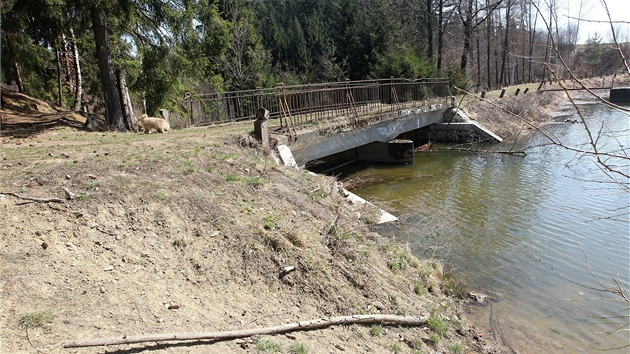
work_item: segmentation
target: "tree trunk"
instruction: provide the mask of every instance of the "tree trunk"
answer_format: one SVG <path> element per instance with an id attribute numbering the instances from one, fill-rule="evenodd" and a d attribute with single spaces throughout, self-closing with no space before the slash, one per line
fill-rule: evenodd
<path id="1" fill-rule="evenodd" d="M 63 64 L 64 72 L 64 79 L 68 87 L 70 92 L 74 92 L 74 86 L 72 80 L 71 69 L 70 65 L 71 57 L 70 51 L 68 45 L 68 41 L 63 28 L 63 20 L 60 14 L 60 19 L 59 17 L 61 31 L 60 36 L 61 44 L 60 42 L 61 52 L 61 56 Z"/>
<path id="2" fill-rule="evenodd" d="M 473 29 L 473 20 L 474 22 L 473 13 L 473 0 L 468 0 L 466 6 L 465 13 L 462 19 L 464 43 L 463 50 L 460 63 L 460 68 L 465 73 L 467 66 L 467 62 L 471 48 L 472 35 Z"/>
<path id="3" fill-rule="evenodd" d="M 121 99 L 121 105 L 123 114 L 123 118 L 125 126 L 130 131 L 134 130 L 133 125 L 133 112 L 131 102 L 128 93 L 126 81 L 125 73 L 122 69 L 118 68 L 116 71 L 117 81 L 119 94 Z"/>
<path id="4" fill-rule="evenodd" d="M 499 81 L 499 65 L 498 60 L 499 56 L 498 51 L 498 45 L 497 43 L 493 46 L 494 64 L 494 70 L 495 76 L 494 74 L 495 83 L 495 87 L 498 88 L 500 84 Z M 501 29 L 499 24 L 494 32 L 497 33 L 497 34 L 501 32 Z M 498 22 L 500 23 L 500 19 Z"/>
<path id="5" fill-rule="evenodd" d="M 479 89 L 481 85 L 481 67 L 480 48 L 480 44 L 479 35 L 477 35 L 476 38 L 476 54 L 477 64 L 476 62 L 477 70 L 477 74 L 476 85 L 477 89 Z"/>
<path id="6" fill-rule="evenodd" d="M 106 111 L 106 120 L 107 128 L 111 130 L 125 131 L 125 128 L 120 100 L 113 68 L 110 48 L 108 38 L 105 14 L 105 10 L 94 7 L 91 10 L 92 22 L 94 33 L 96 48 L 96 52 L 99 68 L 99 73 L 104 94 Z"/>
<path id="7" fill-rule="evenodd" d="M 25 90 L 23 82 L 21 76 L 19 68 L 17 61 L 13 60 L 13 65 L 16 77 L 16 81 L 18 88 L 18 92 L 21 93 L 25 93 Z"/>
<path id="8" fill-rule="evenodd" d="M 501 85 L 504 85 L 508 79 L 508 75 L 506 71 L 506 66 L 508 49 L 509 45 L 509 27 L 510 17 L 511 3 L 509 0 L 507 4 L 506 17 L 506 23 L 504 43 L 503 47 L 502 56 L 501 68 L 500 75 L 500 79 L 499 81 Z"/>
<path id="9" fill-rule="evenodd" d="M 58 102 L 57 102 L 59 107 L 63 107 L 63 96 L 62 81 L 61 62 L 59 45 L 59 41 L 57 39 L 55 42 L 55 52 L 57 68 L 57 80 Z"/>
<path id="10" fill-rule="evenodd" d="M 520 41 L 521 51 L 521 78 L 520 83 L 525 83 L 525 76 L 526 48 L 526 23 L 526 19 L 525 15 L 527 10 L 525 5 L 521 4 L 521 36 Z"/>
<path id="11" fill-rule="evenodd" d="M 433 20 L 432 4 L 433 0 L 426 0 L 426 14 L 427 36 L 428 41 L 427 50 L 427 58 L 433 63 L 433 25 L 432 18 Z"/>
<path id="12" fill-rule="evenodd" d="M 532 21 L 531 17 L 532 11 L 532 5 L 530 1 L 529 6 L 529 31 L 530 29 L 529 38 L 529 44 L 528 67 L 528 80 L 530 83 L 533 82 L 533 67 L 532 69 L 533 62 L 532 58 L 533 58 L 534 45 L 536 30 L 535 31 L 538 15 L 537 11 L 532 25 Z"/>
<path id="13" fill-rule="evenodd" d="M 438 44 L 437 63 L 437 67 L 438 71 L 442 71 L 443 50 L 444 32 L 445 31 L 443 21 L 443 16 L 444 0 L 440 0 L 438 7 Z"/>
<path id="14" fill-rule="evenodd" d="M 487 39 L 486 55 L 487 55 L 486 65 L 487 75 L 487 89 L 490 90 L 492 86 L 491 77 L 491 62 L 490 60 L 491 56 L 492 22 L 493 15 L 491 12 L 488 16 L 488 19 L 486 23 Z"/>
<path id="15" fill-rule="evenodd" d="M 24 85 L 21 76 L 20 70 L 15 55 L 12 55 L 12 65 L 15 77 L 18 90 L 19 93 L 24 93 L 25 91 Z M 16 53 L 14 43 L 12 39 L 13 36 L 9 34 L 6 34 L 6 42 L 7 48 L 10 53 Z"/>
<path id="16" fill-rule="evenodd" d="M 82 78 L 80 66 L 80 61 L 77 43 L 75 38 L 73 29 L 70 27 L 70 36 L 72 42 L 73 52 L 73 58 L 75 74 L 75 95 L 74 99 L 73 110 L 77 112 L 81 111 L 82 105 L 83 95 L 82 82 Z"/>

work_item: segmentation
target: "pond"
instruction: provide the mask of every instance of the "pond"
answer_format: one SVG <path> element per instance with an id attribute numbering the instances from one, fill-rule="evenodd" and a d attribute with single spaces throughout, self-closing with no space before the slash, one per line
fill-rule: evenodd
<path id="1" fill-rule="evenodd" d="M 397 241 L 407 242 L 418 256 L 436 258 L 451 266 L 455 277 L 461 281 L 467 290 L 489 295 L 487 304 L 471 306 L 464 317 L 492 341 L 505 342 L 518 353 L 587 352 L 628 345 L 629 304 L 608 293 L 594 291 L 575 283 L 599 287 L 593 274 L 601 281 L 611 285 L 616 277 L 629 290 L 630 266 L 630 194 L 604 174 L 592 158 L 561 147 L 546 144 L 544 137 L 538 136 L 527 142 L 537 146 L 527 150 L 527 156 L 447 151 L 418 152 L 413 164 L 394 166 L 353 166 L 343 181 L 371 181 L 351 191 L 382 206 L 403 220 L 401 227 L 394 232 Z M 607 125 L 600 136 L 600 144 L 608 149 L 621 144 L 627 149 L 629 142 L 630 119 L 627 114 L 596 104 L 580 105 L 594 134 L 598 133 L 602 120 Z M 578 117 L 558 117 L 558 122 L 545 128 L 569 145 L 587 149 L 588 138 L 583 124 L 566 122 Z M 617 166 L 626 174 L 630 172 L 627 163 Z M 605 334 L 625 324 L 625 331 Z M 627 187 L 628 179 L 619 178 Z M 611 352 L 628 352 L 624 349 Z"/>

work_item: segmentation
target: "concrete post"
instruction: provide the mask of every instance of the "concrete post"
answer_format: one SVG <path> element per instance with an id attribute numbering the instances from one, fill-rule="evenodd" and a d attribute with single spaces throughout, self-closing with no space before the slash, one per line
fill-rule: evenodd
<path id="1" fill-rule="evenodd" d="M 263 147 L 269 147 L 269 138 L 268 125 L 269 111 L 261 107 L 256 110 L 256 119 L 254 123 L 254 129 L 255 137 L 260 140 Z"/>
<path id="2" fill-rule="evenodd" d="M 621 103 L 630 102 L 630 88 L 615 88 L 610 90 L 609 97 L 609 101 L 613 103 Z"/>
<path id="3" fill-rule="evenodd" d="M 160 109 L 159 111 L 162 118 L 168 121 L 170 121 L 170 112 L 166 109 Z"/>

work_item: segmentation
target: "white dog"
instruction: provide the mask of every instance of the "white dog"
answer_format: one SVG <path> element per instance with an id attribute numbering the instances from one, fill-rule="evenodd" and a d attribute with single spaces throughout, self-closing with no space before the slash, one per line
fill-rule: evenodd
<path id="1" fill-rule="evenodd" d="M 141 126 L 146 134 L 149 134 L 151 130 L 155 130 L 161 133 L 166 133 L 170 128 L 170 123 L 166 120 L 161 118 L 149 117 L 145 114 L 143 114 L 136 124 L 139 128 Z"/>

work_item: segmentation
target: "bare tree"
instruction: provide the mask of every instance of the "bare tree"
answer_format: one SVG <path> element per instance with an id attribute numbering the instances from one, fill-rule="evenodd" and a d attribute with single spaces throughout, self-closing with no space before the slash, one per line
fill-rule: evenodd
<path id="1" fill-rule="evenodd" d="M 502 85 L 506 83 L 506 63 L 508 59 L 509 43 L 509 36 L 510 20 L 511 20 L 510 16 L 512 5 L 511 0 L 506 0 L 506 7 L 505 31 L 504 42 L 502 52 L 502 57 L 501 66 L 500 77 L 499 81 Z"/>
<path id="2" fill-rule="evenodd" d="M 490 13 L 500 5 L 503 0 L 496 0 L 481 8 L 475 8 L 475 4 L 474 0 L 462 0 L 457 7 L 457 8 L 463 28 L 463 36 L 464 41 L 462 54 L 460 63 L 460 67 L 462 70 L 466 70 L 472 46 L 472 39 L 474 31 L 486 20 L 488 13 Z"/>
<path id="3" fill-rule="evenodd" d="M 80 111 L 82 107 L 83 95 L 82 76 L 81 71 L 79 54 L 78 47 L 74 33 L 74 29 L 70 28 L 70 39 L 72 44 L 73 52 L 73 60 L 75 76 L 75 91 L 73 109 L 75 111 Z"/>

